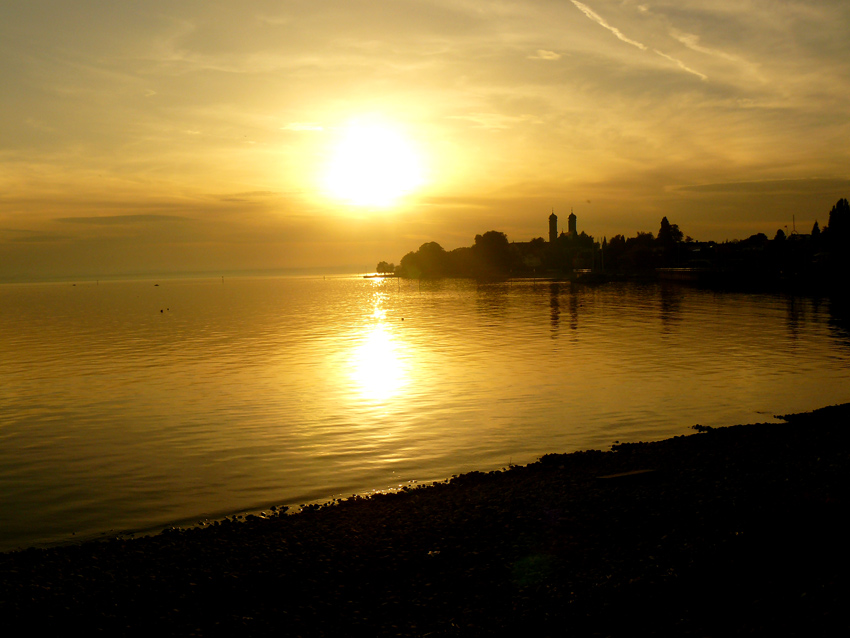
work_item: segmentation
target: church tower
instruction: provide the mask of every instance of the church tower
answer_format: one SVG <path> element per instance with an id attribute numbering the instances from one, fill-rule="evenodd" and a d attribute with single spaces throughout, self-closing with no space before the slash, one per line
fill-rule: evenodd
<path id="1" fill-rule="evenodd" d="M 568 233 L 570 237 L 575 237 L 577 233 L 577 217 L 573 212 L 571 207 L 571 212 L 568 219 Z"/>
<path id="2" fill-rule="evenodd" d="M 549 242 L 554 243 L 557 238 L 557 216 L 555 215 L 553 210 L 551 215 L 549 217 Z"/>

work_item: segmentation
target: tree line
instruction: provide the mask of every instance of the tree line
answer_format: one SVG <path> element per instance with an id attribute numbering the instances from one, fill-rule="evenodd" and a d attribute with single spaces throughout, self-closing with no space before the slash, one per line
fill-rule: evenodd
<path id="1" fill-rule="evenodd" d="M 721 271 L 755 279 L 795 278 L 802 279 L 829 279 L 850 274 L 850 203 L 843 197 L 831 209 L 827 226 L 821 230 L 816 221 L 809 234 L 787 233 L 779 228 L 772 239 L 760 232 L 743 240 L 726 241 L 722 243 L 697 241 L 683 233 L 676 224 L 663 217 L 657 233 L 638 232 L 632 238 L 619 234 L 599 242 L 586 233 L 561 233 L 553 243 L 539 237 L 527 242 L 510 242 L 505 233 L 493 230 L 475 236 L 473 245 L 447 251 L 436 242 L 428 242 L 403 257 L 398 265 L 383 261 L 377 264 L 376 272 L 410 278 L 468 277 L 487 278 L 563 275 L 577 272 L 592 271 L 617 276 L 650 276 L 661 269 L 684 268 Z"/>

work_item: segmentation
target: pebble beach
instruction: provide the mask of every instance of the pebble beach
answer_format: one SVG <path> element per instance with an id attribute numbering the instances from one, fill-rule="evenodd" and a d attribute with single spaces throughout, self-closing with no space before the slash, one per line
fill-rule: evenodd
<path id="1" fill-rule="evenodd" d="M 224 520 L 202 528 L 173 529 L 147 537 L 111 539 L 0 554 L 0 617 L 6 627 L 24 626 L 48 635 L 99 634 L 109 635 L 443 636 L 611 636 L 848 635 L 850 623 L 845 611 L 850 561 L 845 523 L 850 487 L 850 404 L 782 417 L 783 422 L 708 428 L 696 426 L 693 434 L 655 442 L 616 444 L 609 450 L 546 455 L 533 464 L 486 473 L 472 472 L 435 484 L 367 497 L 353 497 L 292 513 Z"/>

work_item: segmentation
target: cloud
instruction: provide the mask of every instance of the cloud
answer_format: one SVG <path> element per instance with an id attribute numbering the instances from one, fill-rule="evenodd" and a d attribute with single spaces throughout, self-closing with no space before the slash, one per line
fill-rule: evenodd
<path id="1" fill-rule="evenodd" d="M 4 236 L 8 237 L 8 242 L 25 243 L 39 243 L 52 242 L 66 240 L 67 236 L 58 234 L 35 231 L 24 229 L 0 228 L 0 239 Z"/>
<path id="2" fill-rule="evenodd" d="M 475 123 L 478 128 L 482 128 L 494 130 L 500 130 L 509 129 L 518 124 L 525 122 L 530 122 L 538 125 L 542 120 L 534 116 L 525 114 L 517 116 L 513 116 L 496 113 L 472 113 L 467 115 L 449 116 L 451 119 L 466 120 Z"/>
<path id="3" fill-rule="evenodd" d="M 557 53 L 552 51 L 539 49 L 536 54 L 527 56 L 528 59 L 541 60 L 551 60 L 549 61 L 559 60 L 562 56 Z"/>
<path id="4" fill-rule="evenodd" d="M 94 224 L 92 225 L 112 225 L 167 222 L 183 221 L 185 218 L 179 216 L 167 215 L 145 214 L 137 214 L 133 215 L 102 216 L 90 217 L 72 217 L 58 218 L 54 221 L 65 223 Z"/>
<path id="5" fill-rule="evenodd" d="M 350 229 L 354 221 L 322 195 L 320 182 L 337 128 L 354 117 L 377 113 L 403 127 L 429 164 L 429 183 L 395 215 L 356 219 L 361 226 L 398 223 L 399 232 L 436 240 L 460 234 L 462 242 L 491 227 L 529 238 L 545 232 L 527 210 L 593 200 L 593 229 L 588 215 L 588 232 L 619 232 L 652 225 L 665 213 L 695 236 L 702 231 L 747 235 L 762 229 L 758 218 L 775 220 L 779 210 L 800 215 L 850 193 L 848 182 L 781 180 L 792 177 L 840 177 L 850 162 L 847 140 L 848 6 L 846 1 L 772 3 L 706 3 L 700 0 L 534 1 L 424 0 L 418 3 L 338 0 L 276 4 L 263 0 L 222 0 L 199 7 L 194 4 L 147 0 L 144 10 L 110 2 L 97 11 L 82 11 L 65 2 L 46 14 L 34 2 L 23 3 L 0 22 L 0 51 L 20 63 L 2 67 L 4 128 L 0 167 L 0 228 L 31 228 L 36 235 L 0 231 L 5 246 L 14 246 L 23 269 L 47 259 L 60 269 L 93 262 L 88 247 L 98 241 L 117 264 L 139 261 L 116 250 L 115 245 L 158 246 L 166 234 L 171 245 L 238 244 L 238 259 L 257 264 L 261 253 L 244 248 L 247 241 L 323 242 L 334 228 Z M 347 258 L 344 250 L 269 251 L 271 263 Z M 49 242 L 64 232 L 69 238 L 61 260 Z M 309 232 L 292 228 L 309 219 Z"/>
<path id="6" fill-rule="evenodd" d="M 678 187 L 673 190 L 702 193 L 740 193 L 744 194 L 753 193 L 759 194 L 770 193 L 809 193 L 839 190 L 850 190 L 850 179 L 820 178 L 802 178 L 800 179 L 789 179 L 731 182 L 692 185 Z"/>
<path id="7" fill-rule="evenodd" d="M 702 45 L 700 36 L 695 34 L 682 32 L 676 29 L 671 29 L 670 34 L 674 39 L 682 44 L 692 51 L 730 62 L 738 66 L 755 78 L 763 82 L 765 79 L 760 76 L 758 65 L 752 63 L 737 55 L 728 53 L 719 49 L 707 47 Z"/>
<path id="8" fill-rule="evenodd" d="M 698 77 L 704 81 L 709 80 L 707 76 L 695 70 L 688 67 L 681 61 L 656 49 L 653 51 L 660 56 L 673 62 L 681 69 Z"/>
<path id="9" fill-rule="evenodd" d="M 276 194 L 272 191 L 251 191 L 249 192 L 235 193 L 230 195 L 219 197 L 220 201 L 227 202 L 244 202 L 259 198 L 265 198 Z"/>
<path id="10" fill-rule="evenodd" d="M 689 48 L 697 52 L 725 59 L 730 61 L 739 62 L 742 60 L 738 57 L 719 50 L 713 49 L 700 45 L 700 38 L 698 35 L 681 32 L 673 28 L 670 33 L 672 37 Z"/>
<path id="11" fill-rule="evenodd" d="M 646 45 L 626 37 L 620 30 L 607 23 L 607 21 L 596 13 L 586 5 L 576 0 L 571 0 L 573 4 L 589 18 L 597 23 L 604 28 L 612 32 L 617 38 L 642 50 L 647 50 Z"/>

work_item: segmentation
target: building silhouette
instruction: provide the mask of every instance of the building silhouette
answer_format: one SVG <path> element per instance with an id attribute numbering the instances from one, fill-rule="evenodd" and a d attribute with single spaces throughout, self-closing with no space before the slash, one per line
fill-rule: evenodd
<path id="1" fill-rule="evenodd" d="M 558 219 L 553 210 L 549 217 L 549 242 L 553 243 L 558 239 L 557 220 Z M 570 237 L 577 237 L 577 217 L 574 213 L 571 207 L 571 212 L 568 218 L 568 227 L 566 235 Z"/>

